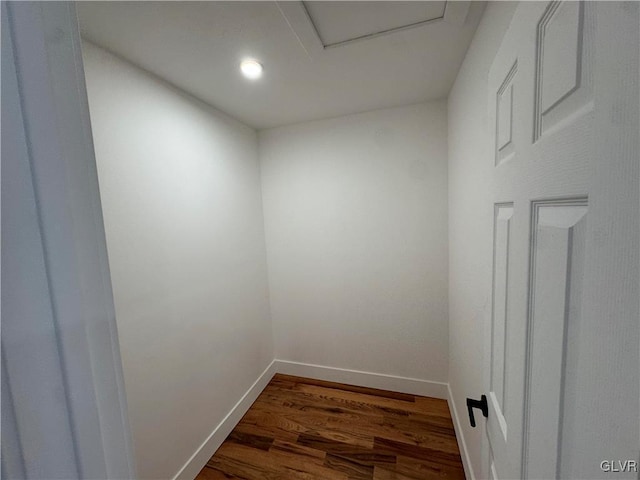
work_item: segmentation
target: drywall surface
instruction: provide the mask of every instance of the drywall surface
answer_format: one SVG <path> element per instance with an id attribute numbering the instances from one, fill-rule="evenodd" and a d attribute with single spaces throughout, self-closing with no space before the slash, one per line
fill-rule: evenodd
<path id="1" fill-rule="evenodd" d="M 84 56 L 90 108 L 124 372 L 139 478 L 157 479 L 173 477 L 273 359 L 256 132 L 176 90 L 160 80 L 90 44 L 84 44 Z"/>
<path id="2" fill-rule="evenodd" d="M 467 447 L 472 468 L 477 477 L 481 474 L 481 447 L 484 434 L 482 426 L 471 428 L 466 416 L 466 397 L 479 398 L 483 391 L 484 324 L 491 307 L 491 290 L 493 203 L 490 182 L 494 161 L 489 145 L 487 75 L 500 42 L 507 29 L 516 5 L 510 2 L 489 3 L 462 66 L 448 100 L 449 214 L 449 381 L 456 409 L 461 418 L 463 438 Z"/>
<path id="3" fill-rule="evenodd" d="M 446 381 L 448 350 L 447 297 L 447 136 L 446 102 L 439 102 L 388 109 L 266 130 L 259 132 L 265 226 L 276 359 L 435 381 Z"/>

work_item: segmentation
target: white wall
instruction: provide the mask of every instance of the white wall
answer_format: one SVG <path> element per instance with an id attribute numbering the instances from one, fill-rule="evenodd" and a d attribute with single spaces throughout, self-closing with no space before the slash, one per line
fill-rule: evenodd
<path id="1" fill-rule="evenodd" d="M 446 381 L 448 352 L 447 295 L 447 138 L 446 102 L 431 103 L 383 110 L 261 131 L 260 148 L 265 225 L 276 358 L 292 361 L 437 381 Z"/>
<path id="2" fill-rule="evenodd" d="M 166 478 L 174 476 L 273 359 L 256 132 L 175 89 L 152 76 L 89 44 L 83 46 L 92 124 L 129 409 L 140 478 Z"/>
<path id="3" fill-rule="evenodd" d="M 449 180 L 449 337 L 450 344 L 449 381 L 455 406 L 461 422 L 463 436 L 475 476 L 481 475 L 481 446 L 484 435 L 481 421 L 476 429 L 470 428 L 466 410 L 466 397 L 479 398 L 483 391 L 484 322 L 491 309 L 491 293 L 493 201 L 490 195 L 491 175 L 494 163 L 490 150 L 488 129 L 487 80 L 488 71 L 515 9 L 515 2 L 490 2 L 488 6 L 464 61 L 448 100 Z"/>

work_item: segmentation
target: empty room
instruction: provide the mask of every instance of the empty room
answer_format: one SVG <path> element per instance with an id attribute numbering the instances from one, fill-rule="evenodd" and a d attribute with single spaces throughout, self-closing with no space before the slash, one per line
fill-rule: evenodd
<path id="1" fill-rule="evenodd" d="M 640 2 L 554 1 L 166 1 L 2 2 L 1 234 L 2 337 L 2 479 L 348 480 L 523 479 L 638 479 L 640 456 Z"/>

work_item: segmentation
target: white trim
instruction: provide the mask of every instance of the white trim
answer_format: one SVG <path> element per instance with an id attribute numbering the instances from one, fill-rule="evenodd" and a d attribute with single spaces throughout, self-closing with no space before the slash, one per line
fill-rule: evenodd
<path id="1" fill-rule="evenodd" d="M 264 371 L 247 391 L 195 452 L 173 478 L 176 480 L 190 480 L 194 479 L 224 441 L 265 388 L 276 372 L 276 361 L 274 360 Z"/>
<path id="2" fill-rule="evenodd" d="M 448 396 L 448 402 L 454 426 L 455 433 L 465 473 L 465 477 L 469 480 L 475 480 L 476 478 L 465 441 L 459 415 L 458 415 L 453 395 L 449 384 L 447 384 Z"/>
<path id="3" fill-rule="evenodd" d="M 296 362 L 276 359 L 274 362 L 278 373 L 293 375 L 322 380 L 393 391 L 397 392 L 443 399 L 447 399 L 447 383 L 368 372 L 330 367 Z"/>

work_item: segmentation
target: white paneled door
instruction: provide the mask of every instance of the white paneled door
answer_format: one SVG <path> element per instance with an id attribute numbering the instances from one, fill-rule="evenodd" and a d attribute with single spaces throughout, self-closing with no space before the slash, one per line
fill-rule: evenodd
<path id="1" fill-rule="evenodd" d="M 487 475 L 495 479 L 636 478 L 639 446 L 639 238 L 638 60 L 639 30 L 638 3 L 570 2 L 524 2 L 518 7 L 489 72 L 489 130 L 492 139 L 494 210 L 492 309 L 486 328 Z"/>

